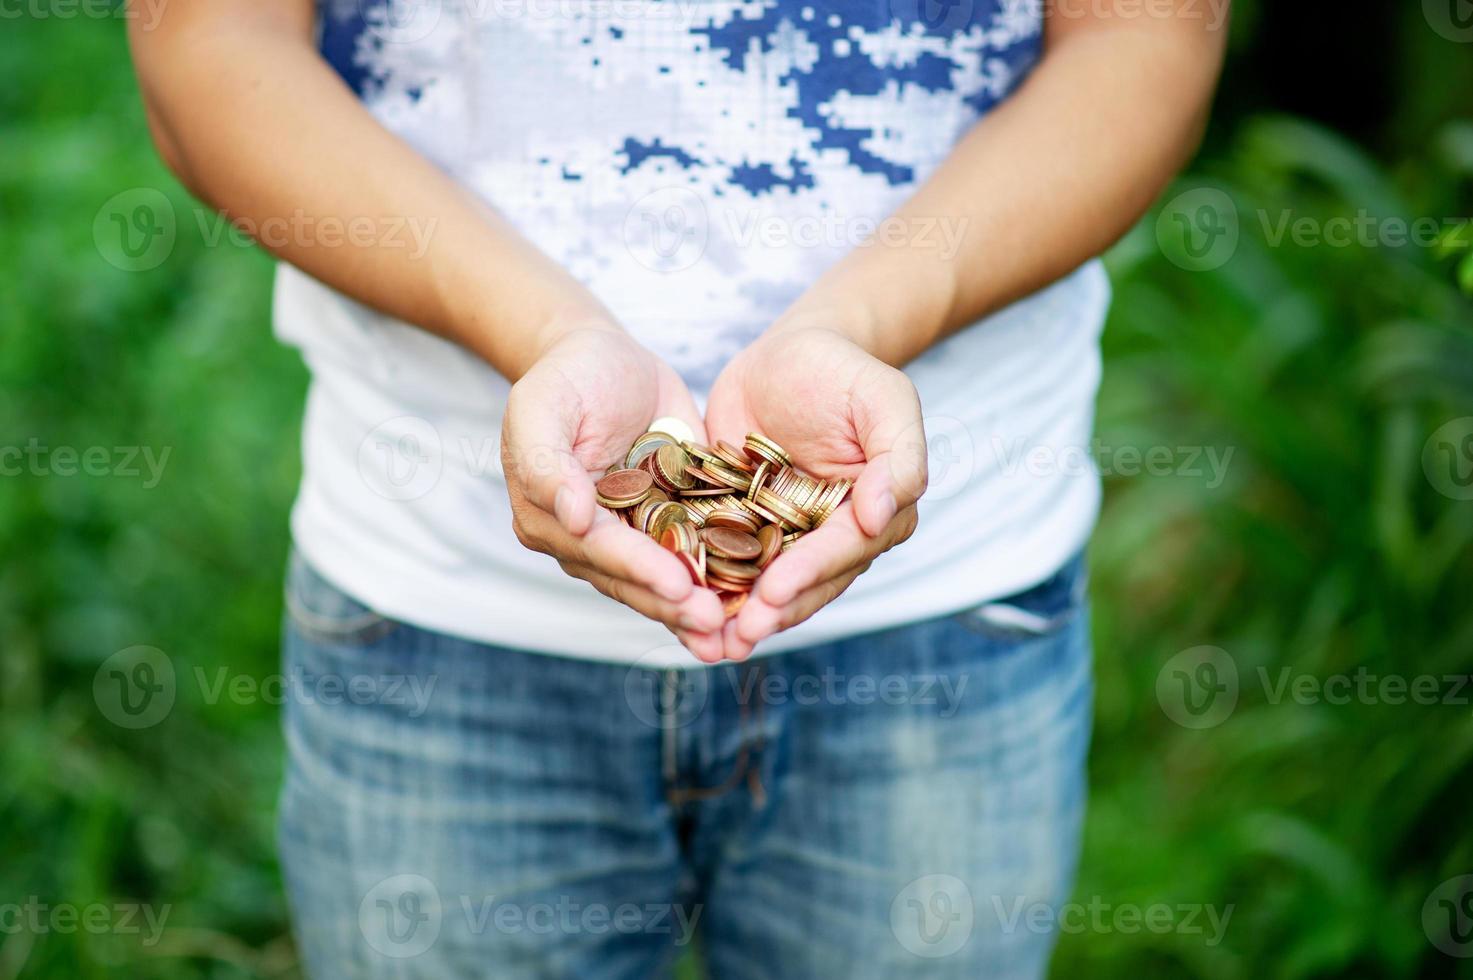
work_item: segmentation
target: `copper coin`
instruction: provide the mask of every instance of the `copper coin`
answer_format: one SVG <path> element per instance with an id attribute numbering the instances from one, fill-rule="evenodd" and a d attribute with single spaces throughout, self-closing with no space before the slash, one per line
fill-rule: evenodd
<path id="1" fill-rule="evenodd" d="M 707 515 L 706 526 L 711 527 L 722 527 L 755 535 L 760 523 L 745 509 L 723 507 L 714 509 Z"/>
<path id="2" fill-rule="evenodd" d="M 742 561 L 749 561 L 755 559 L 761 554 L 763 549 L 757 538 L 748 533 L 724 527 L 705 527 L 699 534 L 710 550 L 711 554 L 717 557 Z"/>
<path id="3" fill-rule="evenodd" d="M 729 618 L 736 616 L 747 600 L 749 594 L 745 592 L 719 592 L 717 597 L 721 600 L 725 616 Z"/>
<path id="4" fill-rule="evenodd" d="M 705 587 L 706 583 L 704 573 L 697 558 L 688 552 L 680 551 L 675 554 L 690 574 L 694 584 Z"/>
<path id="5" fill-rule="evenodd" d="M 756 579 L 760 571 L 757 566 L 749 562 L 724 559 L 712 553 L 708 553 L 707 562 L 707 570 L 708 578 L 715 577 L 730 581 L 743 582 L 750 582 Z"/>
<path id="6" fill-rule="evenodd" d="M 757 539 L 760 545 L 760 553 L 756 560 L 758 567 L 764 569 L 777 555 L 781 551 L 783 536 L 781 528 L 775 525 L 768 524 L 763 526 L 757 533 Z"/>
<path id="7" fill-rule="evenodd" d="M 632 506 L 640 502 L 649 492 L 653 484 L 653 479 L 648 473 L 634 469 L 624 469 L 615 471 L 599 480 L 596 485 L 596 492 L 602 504 L 616 508 Z"/>
<path id="8" fill-rule="evenodd" d="M 726 465 L 749 474 L 754 473 L 756 468 L 744 450 L 724 441 L 717 440 L 714 450 L 715 454 Z"/>
<path id="9" fill-rule="evenodd" d="M 752 591 L 755 583 L 751 581 L 742 581 L 726 579 L 707 573 L 706 587 L 722 592 L 748 592 Z"/>

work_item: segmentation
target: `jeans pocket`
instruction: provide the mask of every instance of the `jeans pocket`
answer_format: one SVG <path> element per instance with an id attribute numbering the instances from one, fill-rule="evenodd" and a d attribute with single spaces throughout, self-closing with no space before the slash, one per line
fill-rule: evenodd
<path id="1" fill-rule="evenodd" d="M 1013 595 L 987 601 L 953 615 L 953 621 L 974 633 L 1001 641 L 1022 642 L 1056 635 L 1078 616 L 1085 606 L 1087 578 L 1082 554 L 1071 559 L 1045 581 Z"/>
<path id="2" fill-rule="evenodd" d="M 318 643 L 342 646 L 368 646 L 391 634 L 400 624 L 350 596 L 328 581 L 294 550 L 290 560 L 285 598 L 285 608 L 292 626 L 308 639 Z"/>

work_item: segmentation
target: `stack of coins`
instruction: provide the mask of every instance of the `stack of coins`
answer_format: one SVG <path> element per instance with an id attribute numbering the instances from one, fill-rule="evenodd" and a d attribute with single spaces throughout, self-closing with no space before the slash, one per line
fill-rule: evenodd
<path id="1" fill-rule="evenodd" d="M 719 440 L 713 448 L 697 443 L 689 427 L 676 418 L 659 419 L 631 447 L 621 465 L 617 464 L 596 484 L 598 502 L 630 526 L 650 536 L 682 561 L 696 584 L 717 591 L 727 615 L 734 616 L 752 590 L 761 570 L 800 536 L 825 522 L 848 496 L 853 480 L 823 481 L 794 467 L 782 446 L 757 433 L 749 433 L 740 448 Z"/>

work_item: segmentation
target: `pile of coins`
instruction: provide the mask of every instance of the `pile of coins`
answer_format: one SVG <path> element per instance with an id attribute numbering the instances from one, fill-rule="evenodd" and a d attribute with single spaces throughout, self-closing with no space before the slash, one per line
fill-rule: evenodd
<path id="1" fill-rule="evenodd" d="M 762 569 L 799 537 L 826 521 L 848 496 L 853 480 L 821 481 L 794 467 L 781 446 L 757 433 L 749 433 L 741 448 L 719 440 L 713 448 L 694 442 L 694 433 L 679 419 L 663 417 L 633 443 L 621 465 L 617 464 L 596 484 L 597 500 L 630 526 L 650 536 L 682 561 L 696 584 L 717 591 L 728 617 L 739 611 Z"/>

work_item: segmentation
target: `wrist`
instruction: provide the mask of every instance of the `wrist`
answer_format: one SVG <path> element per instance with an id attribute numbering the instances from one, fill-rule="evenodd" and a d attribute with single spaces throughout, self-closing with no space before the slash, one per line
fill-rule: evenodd
<path id="1" fill-rule="evenodd" d="M 789 334 L 806 331 L 822 331 L 839 336 L 874 356 L 879 343 L 878 321 L 874 309 L 856 296 L 826 295 L 815 289 L 808 292 L 778 317 L 764 332 L 764 337 L 779 338 Z"/>
<path id="2" fill-rule="evenodd" d="M 591 337 L 608 336 L 613 338 L 630 339 L 628 334 L 604 311 L 580 307 L 566 307 L 539 317 L 511 343 L 507 344 L 500 363 L 493 361 L 493 365 L 513 384 L 557 347 L 572 338 L 582 336 Z"/>
<path id="3" fill-rule="evenodd" d="M 582 334 L 607 334 L 625 338 L 630 336 L 604 309 L 573 306 L 552 311 L 538 322 L 531 332 L 528 343 L 532 362 L 538 360 L 551 349 L 570 336 Z"/>
<path id="4" fill-rule="evenodd" d="M 927 256 L 916 256 L 904 251 L 872 245 L 856 250 L 829 271 L 778 320 L 783 329 L 823 328 L 839 334 L 876 358 L 896 368 L 904 366 L 946 334 L 955 290 L 954 269 Z"/>

